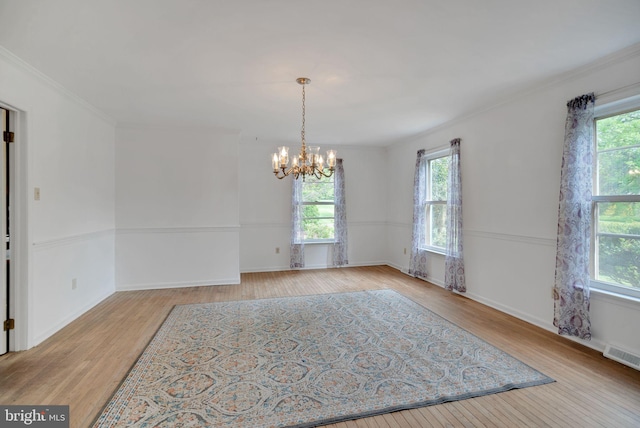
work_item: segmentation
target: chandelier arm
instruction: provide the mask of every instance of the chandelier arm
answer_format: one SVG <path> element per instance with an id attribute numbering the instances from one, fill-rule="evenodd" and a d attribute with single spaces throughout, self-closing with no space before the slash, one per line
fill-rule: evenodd
<path id="1" fill-rule="evenodd" d="M 321 175 L 328 178 L 332 176 L 334 172 L 334 169 L 332 168 L 328 170 L 328 173 L 325 173 L 323 169 L 322 171 L 318 170 Z M 321 178 L 319 177 L 318 177 L 316 178 Z"/>
<path id="2" fill-rule="evenodd" d="M 297 172 L 295 167 L 291 167 L 287 171 L 285 167 L 281 167 L 280 169 L 274 171 L 275 176 L 279 179 L 282 179 L 288 176 L 293 173 L 295 178 L 296 176 L 297 178 Z M 282 173 L 282 175 L 279 174 Z"/>
<path id="3" fill-rule="evenodd" d="M 306 138 L 306 91 L 305 86 L 311 82 L 310 78 L 300 77 L 295 81 L 302 86 L 302 112 L 301 135 L 301 148 L 299 154 L 292 159 L 292 164 L 291 168 L 287 170 L 288 162 L 288 147 L 278 147 L 279 153 L 274 153 L 272 157 L 272 162 L 275 176 L 279 179 L 292 175 L 297 180 L 301 174 L 303 182 L 307 176 L 313 176 L 320 180 L 323 177 L 331 177 L 334 172 L 334 168 L 330 168 L 325 174 L 325 169 L 319 167 L 321 157 L 318 153 L 319 147 L 309 147 L 309 153 L 307 153 Z M 331 151 L 331 161 L 335 156 L 335 150 L 329 150 L 327 156 Z M 280 169 L 277 168 L 280 164 Z"/>

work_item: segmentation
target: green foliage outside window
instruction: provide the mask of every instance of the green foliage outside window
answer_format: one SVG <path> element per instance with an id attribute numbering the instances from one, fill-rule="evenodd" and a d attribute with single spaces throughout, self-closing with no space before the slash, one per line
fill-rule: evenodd
<path id="1" fill-rule="evenodd" d="M 597 194 L 612 196 L 640 195 L 640 110 L 601 119 L 596 121 L 598 158 L 598 173 Z M 601 202 L 597 204 L 598 224 L 598 233 L 608 234 L 598 237 L 598 254 L 599 258 L 597 278 L 629 287 L 640 288 L 640 202 Z"/>
<path id="2" fill-rule="evenodd" d="M 335 201 L 334 194 L 334 183 L 333 178 L 324 178 L 318 179 L 314 177 L 307 177 L 302 186 L 303 208 L 303 224 L 305 240 L 313 240 L 334 239 L 334 205 Z"/>
<path id="3" fill-rule="evenodd" d="M 427 199 L 431 201 L 437 201 L 446 202 L 447 198 L 448 162 L 448 156 L 433 159 L 428 162 L 428 169 L 430 190 Z M 446 204 L 428 204 L 426 213 L 428 217 L 427 222 L 427 235 L 429 239 L 428 245 L 442 248 L 446 247 Z"/>
<path id="4" fill-rule="evenodd" d="M 445 156 L 430 161 L 429 164 L 431 176 L 431 200 L 447 201 L 447 196 L 448 165 L 449 157 Z"/>

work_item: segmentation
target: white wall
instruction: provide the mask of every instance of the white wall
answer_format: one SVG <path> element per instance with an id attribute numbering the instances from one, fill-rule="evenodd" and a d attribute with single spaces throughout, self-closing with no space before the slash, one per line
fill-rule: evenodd
<path id="1" fill-rule="evenodd" d="M 405 143 L 393 145 L 388 148 L 387 169 L 394 172 L 388 176 L 386 204 L 387 220 L 387 256 L 388 264 L 406 273 L 409 267 L 411 248 L 413 213 L 413 189 L 417 151 L 427 147 L 423 138 L 419 138 L 415 141 L 411 140 Z M 444 285 L 444 255 L 432 253 L 427 262 L 427 279 L 434 284 Z M 440 141 L 434 139 L 429 149 L 435 151 L 445 148 L 448 140 Z"/>
<path id="2" fill-rule="evenodd" d="M 116 282 L 118 290 L 239 283 L 238 135 L 234 132 L 216 129 L 181 129 L 130 126 L 118 127 L 116 141 Z"/>
<path id="3" fill-rule="evenodd" d="M 0 47 L 0 101 L 21 111 L 17 135 L 20 145 L 19 174 L 24 174 L 20 191 L 23 251 L 19 254 L 27 268 L 16 291 L 19 349 L 36 345 L 117 289 L 155 288 L 239 282 L 240 272 L 289 269 L 290 179 L 278 180 L 270 175 L 270 154 L 277 144 L 240 140 L 236 132 L 212 129 L 166 129 L 159 127 L 118 127 L 86 104 Z M 637 50 L 604 60 L 589 69 L 534 88 L 517 98 L 387 148 L 336 147 L 344 160 L 347 189 L 350 265 L 387 263 L 405 271 L 408 267 L 412 214 L 412 191 L 416 150 L 443 148 L 451 138 L 461 137 L 465 228 L 464 233 L 468 296 L 551 330 L 557 200 L 566 101 L 589 91 L 600 93 L 638 83 L 640 54 Z M 609 342 L 640 355 L 640 338 L 632 326 L 640 325 L 639 304 L 595 293 L 592 297 L 593 343 L 598 348 Z M 307 246 L 307 267 L 326 267 L 329 263 L 328 245 Z M 443 283 L 443 257 L 435 254 L 430 263 L 431 281 Z M 41 187 L 42 200 L 33 202 L 33 187 Z M 264 170 L 264 176 L 246 172 Z M 74 278 L 78 289 L 71 290 Z"/>
<path id="4" fill-rule="evenodd" d="M 555 252 L 560 168 L 567 100 L 592 91 L 597 95 L 630 86 L 640 93 L 640 51 L 637 47 L 593 64 L 586 68 L 532 89 L 517 98 L 438 128 L 431 132 L 389 147 L 389 158 L 393 170 L 400 173 L 390 177 L 387 200 L 389 208 L 389 263 L 405 271 L 410 260 L 400 252 L 405 247 L 410 247 L 413 174 L 417 149 L 439 149 L 453 138 L 462 137 L 461 153 L 463 190 L 465 262 L 468 296 L 545 328 L 556 331 L 552 325 L 553 311 L 552 289 L 555 269 Z M 640 325 L 640 302 L 630 302 L 593 292 L 592 297 L 592 340 L 589 345 L 601 350 L 606 342 L 640 355 L 640 336 L 631 326 Z M 444 278 L 443 257 L 435 254 L 431 261 L 431 280 L 442 285 Z M 621 90 L 600 98 L 597 102 L 605 102 L 624 95 Z"/>
<path id="5" fill-rule="evenodd" d="M 0 47 L 0 101 L 19 112 L 16 133 L 18 158 L 16 163 L 19 185 L 16 209 L 19 214 L 16 223 L 20 224 L 17 262 L 22 269 L 13 272 L 21 277 L 15 284 L 13 314 L 16 324 L 14 349 L 24 349 L 35 346 L 106 297 L 114 292 L 114 150 L 115 130 L 112 122 L 87 104 L 7 51 Z M 41 187 L 41 200 L 33 201 L 34 187 Z M 73 280 L 78 288 L 71 289 Z"/>
<path id="6" fill-rule="evenodd" d="M 278 143 L 243 141 L 240 150 L 244 156 L 240 171 L 240 218 L 241 226 L 240 249 L 240 268 L 242 272 L 289 270 L 290 214 L 292 177 L 279 180 L 270 174 L 271 168 L 270 154 L 274 152 Z M 386 153 L 385 148 L 332 146 L 322 143 L 321 151 L 333 148 L 338 151 L 338 157 L 343 159 L 346 187 L 349 265 L 386 264 L 386 178 L 380 172 L 385 167 Z M 310 244 L 305 246 L 305 268 L 324 268 L 331 265 L 331 246 L 324 244 Z M 245 170 L 263 172 L 264 176 L 256 178 L 256 174 L 244 174 Z M 292 144 L 291 150 L 298 151 L 300 146 Z M 276 248 L 280 248 L 280 253 L 276 255 Z"/>

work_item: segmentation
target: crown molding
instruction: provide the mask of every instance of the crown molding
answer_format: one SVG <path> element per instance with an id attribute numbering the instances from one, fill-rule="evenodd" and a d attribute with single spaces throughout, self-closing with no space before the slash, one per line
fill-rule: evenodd
<path id="1" fill-rule="evenodd" d="M 0 45 L 0 57 L 25 72 L 34 77 L 61 95 L 73 102 L 81 106 L 92 113 L 97 117 L 115 127 L 116 121 L 111 117 L 102 111 L 74 93 L 53 79 L 20 58 L 12 52 Z"/>
<path id="2" fill-rule="evenodd" d="M 241 131 L 233 128 L 220 127 L 203 124 L 180 124 L 176 125 L 163 123 L 143 122 L 117 122 L 115 127 L 119 130 L 141 130 L 145 131 L 149 130 L 168 131 L 182 132 L 199 131 L 205 131 L 209 132 L 213 131 L 225 135 L 234 136 L 239 138 Z"/>
<path id="3" fill-rule="evenodd" d="M 536 93 L 544 89 L 552 88 L 568 81 L 573 80 L 611 66 L 612 65 L 640 56 L 640 43 L 636 43 L 628 47 L 595 60 L 584 65 L 543 79 L 536 80 L 524 86 L 511 94 L 496 98 L 481 108 L 468 111 L 449 120 L 419 133 L 396 140 L 385 146 L 390 147 L 397 145 L 416 141 L 456 124 L 497 108 L 514 101 Z M 604 92 L 606 93 L 616 93 L 621 90 L 640 85 L 640 82 L 636 82 L 621 88 L 616 87 Z"/>

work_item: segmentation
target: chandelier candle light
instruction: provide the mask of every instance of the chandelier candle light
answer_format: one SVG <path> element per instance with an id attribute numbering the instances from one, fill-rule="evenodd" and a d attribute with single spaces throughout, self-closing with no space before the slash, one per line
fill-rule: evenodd
<path id="1" fill-rule="evenodd" d="M 336 150 L 327 150 L 327 159 L 328 168 L 325 169 L 324 160 L 323 156 L 319 154 L 320 147 L 314 146 L 306 146 L 305 135 L 305 85 L 310 84 L 310 79 L 302 77 L 295 80 L 298 84 L 302 85 L 302 122 L 301 135 L 302 145 L 299 154 L 291 159 L 291 165 L 289 168 L 289 147 L 278 147 L 278 152 L 272 154 L 272 165 L 275 176 L 280 179 L 292 174 L 296 180 L 300 175 L 304 180 L 307 175 L 312 175 L 318 178 L 325 177 L 329 177 L 334 173 L 336 161 Z"/>

